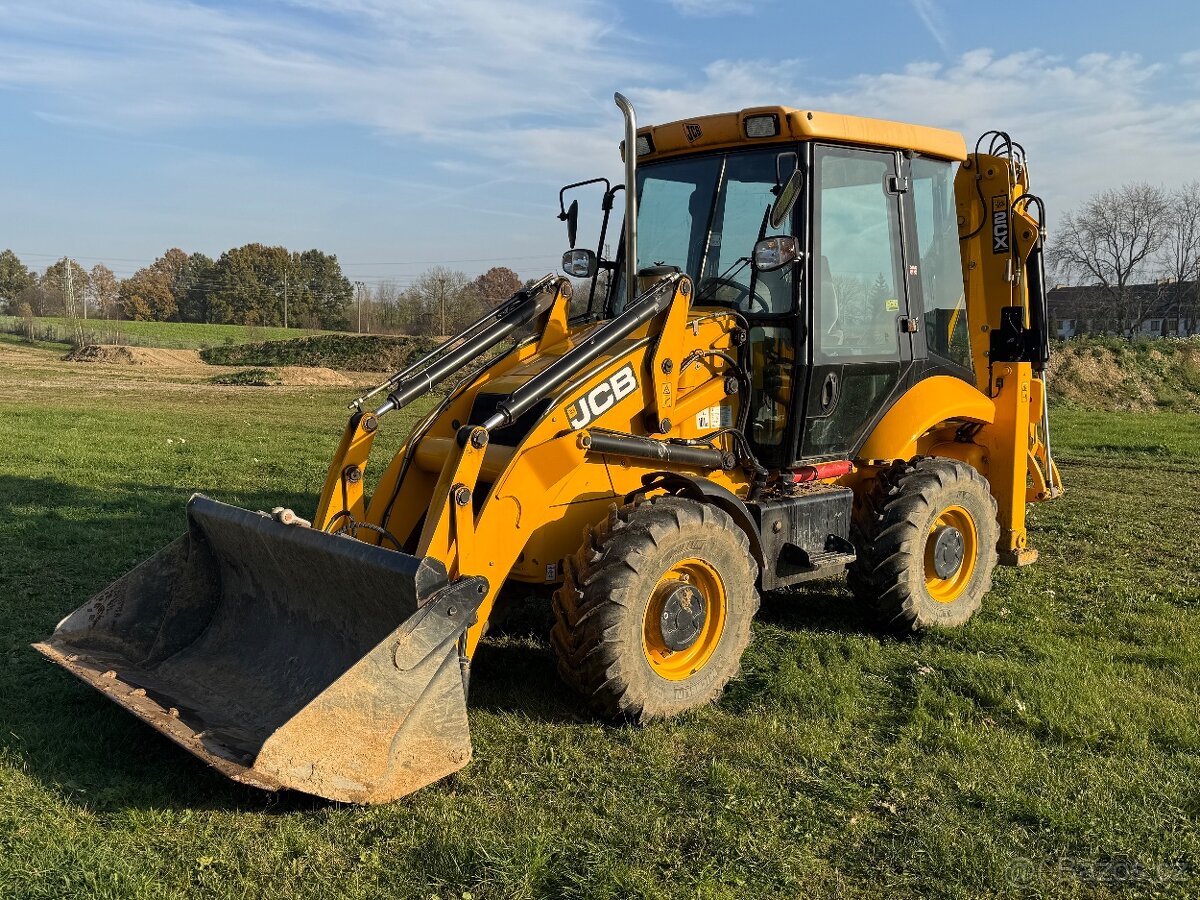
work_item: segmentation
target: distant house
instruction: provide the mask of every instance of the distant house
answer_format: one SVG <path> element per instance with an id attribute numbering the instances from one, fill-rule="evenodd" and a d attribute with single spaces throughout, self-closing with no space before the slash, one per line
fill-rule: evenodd
<path id="1" fill-rule="evenodd" d="M 1112 293 L 1102 285 L 1072 286 L 1058 286 L 1049 291 L 1047 299 L 1052 336 L 1063 339 L 1083 335 L 1113 335 L 1143 337 L 1170 337 L 1200 334 L 1200 283 L 1163 279 L 1156 282 L 1126 286 L 1126 306 L 1130 313 L 1122 323 L 1118 323 Z"/>

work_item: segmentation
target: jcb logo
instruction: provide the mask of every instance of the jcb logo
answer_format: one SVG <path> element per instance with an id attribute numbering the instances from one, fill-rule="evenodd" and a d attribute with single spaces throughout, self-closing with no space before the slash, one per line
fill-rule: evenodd
<path id="1" fill-rule="evenodd" d="M 689 123 L 684 126 L 686 139 L 689 143 L 693 143 L 702 137 L 702 128 L 697 124 Z"/>
<path id="2" fill-rule="evenodd" d="M 992 197 L 992 226 L 993 254 L 1007 253 L 1009 249 L 1009 213 L 1007 196 L 1002 195 Z"/>
<path id="3" fill-rule="evenodd" d="M 590 390 L 582 397 L 566 406 L 565 412 L 572 430 L 577 430 L 586 426 L 621 400 L 636 390 L 638 385 L 632 364 L 626 366 Z"/>

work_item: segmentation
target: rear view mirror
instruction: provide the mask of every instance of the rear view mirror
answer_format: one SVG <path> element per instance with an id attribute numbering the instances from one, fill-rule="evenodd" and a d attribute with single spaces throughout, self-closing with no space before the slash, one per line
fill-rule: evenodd
<path id="1" fill-rule="evenodd" d="M 793 236 L 772 236 L 759 241 L 754 247 L 753 258 L 754 268 L 760 272 L 769 272 L 780 268 L 794 261 L 800 257 L 799 241 Z"/>
<path id="2" fill-rule="evenodd" d="M 574 199 L 567 210 L 566 219 L 569 247 L 574 249 L 576 244 L 577 234 L 578 215 L 579 209 L 578 200 Z"/>
<path id="3" fill-rule="evenodd" d="M 589 278 L 596 274 L 598 267 L 598 260 L 595 252 L 587 249 L 571 249 L 564 253 L 562 259 L 562 269 L 568 275 L 578 278 Z M 573 202 L 572 207 L 576 207 Z"/>
<path id="4" fill-rule="evenodd" d="M 796 169 L 780 190 L 770 210 L 769 220 L 772 229 L 779 229 L 787 217 L 803 188 L 804 177 L 802 170 Z"/>

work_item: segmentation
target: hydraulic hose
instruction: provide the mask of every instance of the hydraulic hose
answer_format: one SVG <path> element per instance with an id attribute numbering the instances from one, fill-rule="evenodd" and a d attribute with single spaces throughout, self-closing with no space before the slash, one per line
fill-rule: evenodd
<path id="1" fill-rule="evenodd" d="M 401 408 L 429 391 L 486 349 L 529 322 L 549 307 L 555 295 L 549 288 L 553 281 L 540 282 L 523 297 L 519 296 L 480 321 L 485 323 L 491 318 L 491 324 L 480 328 L 478 322 L 462 334 L 471 336 L 461 341 L 456 340 L 458 346 L 439 357 L 422 369 L 399 379 L 387 399 L 375 412 L 376 417 Z"/>
<path id="2" fill-rule="evenodd" d="M 496 411 L 481 426 L 489 432 L 512 423 L 551 391 L 558 387 L 670 304 L 681 276 L 675 275 L 652 287 L 615 318 L 601 325 L 586 339 L 517 389 L 508 397 L 496 404 Z"/>

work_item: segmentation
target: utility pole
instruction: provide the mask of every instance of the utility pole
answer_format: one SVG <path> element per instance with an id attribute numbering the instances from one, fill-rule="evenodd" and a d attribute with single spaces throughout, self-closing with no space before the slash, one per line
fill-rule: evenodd
<path id="1" fill-rule="evenodd" d="M 72 327 L 76 347 L 84 347 L 83 330 L 79 318 L 74 292 L 73 275 L 74 262 L 68 257 L 64 257 L 65 271 L 65 283 L 64 306 L 68 320 Z"/>
<path id="2" fill-rule="evenodd" d="M 363 303 L 362 298 L 365 287 L 365 283 L 361 281 L 355 281 L 358 297 L 357 301 L 358 311 L 358 333 L 362 334 L 362 309 Z"/>
<path id="3" fill-rule="evenodd" d="M 285 267 L 284 276 L 284 310 L 283 325 L 284 329 L 288 329 L 288 272 Z"/>

